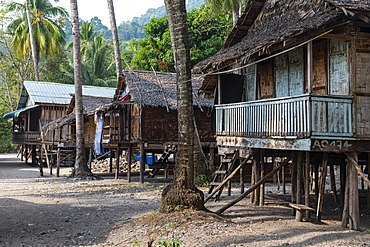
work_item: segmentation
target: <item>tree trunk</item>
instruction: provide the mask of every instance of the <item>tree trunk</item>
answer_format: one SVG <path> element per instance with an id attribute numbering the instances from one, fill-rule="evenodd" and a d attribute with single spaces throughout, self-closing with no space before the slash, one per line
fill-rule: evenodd
<path id="1" fill-rule="evenodd" d="M 38 70 L 38 56 L 36 50 L 36 43 L 35 39 L 33 35 L 33 31 L 31 19 L 30 9 L 29 4 L 29 0 L 26 0 L 26 11 L 27 19 L 29 30 L 30 39 L 32 56 L 33 58 L 34 70 L 35 76 L 35 80 L 38 81 L 40 80 Z"/>
<path id="2" fill-rule="evenodd" d="M 115 14 L 113 2 L 113 0 L 107 0 L 108 7 L 109 11 L 110 21 L 112 36 L 113 43 L 114 47 L 115 58 L 116 66 L 117 79 L 118 81 L 121 75 L 122 75 L 121 70 L 122 70 L 121 59 L 120 51 L 118 34 L 117 29 Z"/>
<path id="3" fill-rule="evenodd" d="M 75 103 L 76 125 L 76 154 L 74 176 L 77 177 L 82 177 L 90 176 L 91 172 L 87 165 L 85 149 L 84 140 L 84 120 L 82 100 L 82 81 L 81 66 L 80 43 L 80 37 L 79 22 L 78 13 L 77 0 L 70 0 L 71 16 L 73 43 L 74 72 L 75 96 Z"/>
<path id="4" fill-rule="evenodd" d="M 168 17 L 171 38 L 178 83 L 178 128 L 179 134 L 178 139 L 178 149 L 176 157 L 175 176 L 174 183 L 166 187 L 162 194 L 162 200 L 160 210 L 162 212 L 166 212 L 178 209 L 188 208 L 204 210 L 204 194 L 194 186 L 194 114 L 192 94 L 190 55 L 190 47 L 188 37 L 188 28 L 186 14 L 185 0 L 165 0 L 165 4 Z"/>

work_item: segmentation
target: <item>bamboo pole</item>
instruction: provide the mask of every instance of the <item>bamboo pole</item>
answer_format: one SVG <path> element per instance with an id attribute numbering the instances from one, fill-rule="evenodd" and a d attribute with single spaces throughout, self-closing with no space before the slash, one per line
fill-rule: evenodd
<path id="1" fill-rule="evenodd" d="M 57 167 L 56 176 L 59 177 L 60 173 L 61 157 L 61 151 L 59 147 L 57 150 Z"/>
<path id="2" fill-rule="evenodd" d="M 325 184 L 327 172 L 327 168 L 328 154 L 329 153 L 325 152 L 324 155 L 322 162 L 322 173 L 320 181 L 319 192 L 317 206 L 316 214 L 317 218 L 316 217 L 316 222 L 321 222 L 321 218 L 322 214 L 323 204 L 325 189 Z"/>
<path id="3" fill-rule="evenodd" d="M 305 205 L 309 207 L 310 205 L 310 152 L 306 152 L 305 155 L 305 171 L 304 169 L 305 175 L 305 186 L 304 184 L 305 190 Z M 310 217 L 310 210 L 306 210 L 306 219 L 307 221 Z"/>
<path id="4" fill-rule="evenodd" d="M 290 156 L 288 157 L 276 167 L 271 171 L 264 177 L 240 196 L 238 198 L 216 211 L 217 214 L 220 214 L 224 212 L 225 210 L 234 205 L 238 202 L 244 198 L 249 194 L 255 190 L 270 177 L 276 173 L 279 169 L 287 164 L 292 158 L 292 156 Z"/>

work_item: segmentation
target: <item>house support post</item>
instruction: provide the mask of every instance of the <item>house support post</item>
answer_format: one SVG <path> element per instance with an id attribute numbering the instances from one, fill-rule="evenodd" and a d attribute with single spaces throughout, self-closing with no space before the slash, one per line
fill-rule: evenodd
<path id="1" fill-rule="evenodd" d="M 116 160 L 115 169 L 116 167 L 115 175 L 115 179 L 118 179 L 119 177 L 119 171 L 120 167 L 119 166 L 120 161 L 121 147 L 119 143 L 117 148 L 116 155 Z"/>
<path id="2" fill-rule="evenodd" d="M 286 194 L 286 188 L 285 173 L 285 167 L 284 165 L 281 169 L 281 175 L 282 173 L 281 178 L 282 182 L 283 194 Z"/>
<path id="3" fill-rule="evenodd" d="M 345 203 L 346 184 L 347 174 L 348 176 L 346 169 L 345 156 L 343 156 L 340 161 L 340 190 L 341 202 L 343 206 Z"/>
<path id="4" fill-rule="evenodd" d="M 111 149 L 109 149 L 109 173 L 112 173 L 113 171 L 113 150 Z"/>
<path id="5" fill-rule="evenodd" d="M 305 152 L 305 165 L 304 169 L 305 179 L 304 187 L 305 199 L 305 205 L 308 207 L 310 207 L 310 152 Z M 306 219 L 307 221 L 310 217 L 310 210 L 306 210 L 305 220 Z"/>
<path id="6" fill-rule="evenodd" d="M 127 167 L 128 165 L 127 172 L 127 178 L 128 182 L 131 182 L 131 171 L 132 155 L 132 144 L 129 144 L 128 150 L 127 153 Z"/>
<path id="7" fill-rule="evenodd" d="M 325 152 L 323 157 L 322 164 L 322 173 L 319 185 L 319 193 L 317 203 L 317 208 L 316 213 L 317 219 L 316 217 L 316 222 L 321 222 L 321 220 L 323 205 L 325 189 L 325 184 L 327 172 L 328 154 L 329 153 Z"/>
<path id="8" fill-rule="evenodd" d="M 264 159 L 264 153 L 263 148 L 260 152 L 260 176 L 258 180 L 259 180 L 264 177 L 265 173 L 264 168 L 265 168 Z M 263 206 L 264 205 L 265 189 L 265 183 L 263 183 L 260 185 L 259 200 L 259 206 Z"/>
<path id="9" fill-rule="evenodd" d="M 25 157 L 25 164 L 28 164 L 28 145 L 25 145 L 25 151 L 24 149 Z"/>
<path id="10" fill-rule="evenodd" d="M 370 186 L 367 186 L 367 209 L 370 209 Z M 368 153 L 367 168 L 368 179 L 369 177 L 370 179 L 370 153 Z"/>
<path id="11" fill-rule="evenodd" d="M 360 222 L 359 204 L 358 183 L 358 176 L 357 171 L 355 167 L 358 162 L 358 152 L 352 152 L 350 153 L 346 153 L 347 157 L 347 172 L 348 176 L 347 178 L 345 198 L 343 213 L 342 222 L 342 227 L 346 227 L 348 221 L 348 225 L 351 230 L 360 230 L 359 224 Z"/>
<path id="12" fill-rule="evenodd" d="M 60 172 L 61 158 L 61 150 L 58 146 L 57 153 L 57 167 L 56 176 L 58 177 L 60 176 Z"/>
<path id="13" fill-rule="evenodd" d="M 145 161 L 146 159 L 145 154 L 144 143 L 140 143 L 140 183 L 144 183 L 144 177 L 145 165 Z"/>
<path id="14" fill-rule="evenodd" d="M 337 204 L 338 202 L 337 192 L 335 182 L 335 176 L 333 160 L 330 160 L 329 165 L 330 171 L 329 169 L 330 176 L 330 180 L 331 190 L 333 193 L 335 203 Z"/>
<path id="15" fill-rule="evenodd" d="M 299 151 L 297 154 L 297 188 L 296 201 L 298 204 L 302 204 L 303 203 L 302 198 L 303 194 L 302 190 L 304 185 L 303 178 L 303 155 L 304 153 Z"/>
<path id="16" fill-rule="evenodd" d="M 297 151 L 293 151 L 292 154 L 292 164 L 291 181 L 291 201 L 294 205 L 296 203 L 297 187 Z M 295 215 L 295 211 L 296 211 L 293 207 L 292 215 Z"/>

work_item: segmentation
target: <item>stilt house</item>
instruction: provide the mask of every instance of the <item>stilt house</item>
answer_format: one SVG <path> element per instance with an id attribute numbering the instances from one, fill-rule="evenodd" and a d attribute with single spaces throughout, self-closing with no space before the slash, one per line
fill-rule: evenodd
<path id="1" fill-rule="evenodd" d="M 315 208 L 318 220 L 320 220 L 324 193 L 324 188 L 318 186 L 319 169 L 322 173 L 321 184 L 325 184 L 327 169 L 337 165 L 341 168 L 340 191 L 344 208 L 342 223 L 353 229 L 359 229 L 359 209 L 366 207 L 366 198 L 359 197 L 357 177 L 359 173 L 368 186 L 370 154 L 370 2 L 357 0 L 340 1 L 336 0 L 249 0 L 244 12 L 229 35 L 222 50 L 215 55 L 197 64 L 193 69 L 193 73 L 202 73 L 204 78 L 199 93 L 215 99 L 217 144 L 221 153 L 226 153 L 238 149 L 242 156 L 247 157 L 253 154 L 255 172 L 252 178 L 252 185 L 258 181 L 263 185 L 263 162 L 270 162 L 279 157 L 292 157 L 292 202 L 312 207 L 310 200 L 311 185 L 315 190 Z M 367 203 L 370 208 L 370 194 L 367 186 Z M 330 169 L 330 177 L 334 178 L 334 172 Z M 336 189 L 331 180 L 336 199 Z M 261 196 L 259 203 L 263 202 L 263 193 Z"/>
<path id="2" fill-rule="evenodd" d="M 32 162 L 37 163 L 36 159 L 41 155 L 41 148 L 42 144 L 48 145 L 52 144 L 52 138 L 41 134 L 43 126 L 53 121 L 66 115 L 67 109 L 74 93 L 75 89 L 73 84 L 65 84 L 48 82 L 26 81 L 23 84 L 22 92 L 18 102 L 17 110 L 4 115 L 3 118 L 13 118 L 13 143 L 21 145 L 22 157 L 27 161 L 32 149 Z M 110 88 L 97 87 L 93 86 L 83 86 L 83 94 L 93 96 L 98 95 L 108 97 L 112 97 L 114 94 L 114 89 Z M 49 149 L 45 145 L 45 149 Z"/>
<path id="3" fill-rule="evenodd" d="M 134 149 L 140 150 L 141 166 L 141 176 L 142 182 L 145 168 L 145 157 L 147 153 L 165 155 L 173 151 L 173 147 L 176 146 L 178 138 L 177 113 L 177 83 L 176 74 L 150 71 L 123 71 L 124 80 L 118 84 L 113 105 L 105 109 L 101 109 L 102 113 L 106 118 L 103 131 L 103 148 L 113 150 L 130 150 L 129 153 Z M 202 82 L 193 77 L 194 103 L 195 117 L 200 143 L 206 152 L 214 148 L 215 144 L 214 134 L 211 133 L 211 111 L 213 104 L 213 100 L 198 97 L 197 92 Z M 168 163 L 162 163 L 155 167 L 166 169 Z"/>

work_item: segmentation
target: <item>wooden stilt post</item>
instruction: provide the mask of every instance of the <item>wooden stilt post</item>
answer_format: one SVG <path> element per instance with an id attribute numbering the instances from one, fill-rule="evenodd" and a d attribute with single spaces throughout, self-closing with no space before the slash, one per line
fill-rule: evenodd
<path id="1" fill-rule="evenodd" d="M 119 172 L 120 166 L 119 168 L 120 159 L 121 151 L 121 147 L 119 143 L 117 148 L 116 155 L 116 162 L 115 169 L 116 167 L 115 174 L 115 179 L 118 179 L 119 177 Z"/>
<path id="2" fill-rule="evenodd" d="M 282 173 L 281 178 L 282 182 L 283 194 L 286 194 L 286 183 L 285 179 L 286 181 L 285 176 L 285 166 L 283 166 L 281 170 L 281 175 Z"/>
<path id="3" fill-rule="evenodd" d="M 349 216 L 349 228 L 353 230 L 360 230 L 360 224 L 359 226 L 360 221 L 359 204 L 358 183 L 358 175 L 355 166 L 356 164 L 350 164 L 354 161 L 354 162 L 358 163 L 358 156 L 357 152 L 354 152 L 350 153 L 346 153 L 349 159 L 348 160 L 348 172 L 349 176 L 348 178 L 349 192 L 349 196 L 348 200 L 349 204 L 348 206 Z M 349 158 L 352 156 L 353 160 Z"/>
<path id="4" fill-rule="evenodd" d="M 367 186 L 367 209 L 370 209 L 370 186 Z M 369 180 L 370 178 L 370 153 L 368 153 L 367 168 L 367 172 Z"/>
<path id="5" fill-rule="evenodd" d="M 319 194 L 317 204 L 316 216 L 317 216 L 316 222 L 321 222 L 322 211 L 323 207 L 324 196 L 325 190 L 325 184 L 327 172 L 327 165 L 328 157 L 328 153 L 325 152 L 324 155 L 322 162 L 322 173 L 319 186 Z"/>
<path id="6" fill-rule="evenodd" d="M 291 201 L 294 205 L 296 203 L 297 187 L 297 153 L 298 152 L 294 151 L 292 153 L 292 165 L 291 182 Z M 293 207 L 292 215 L 295 215 L 295 210 Z"/>
<path id="7" fill-rule="evenodd" d="M 336 204 L 338 203 L 338 199 L 336 187 L 335 182 L 335 178 L 334 165 L 332 159 L 330 163 L 329 161 L 329 165 L 330 171 L 329 169 L 330 175 L 330 179 L 331 191 L 333 192 L 334 200 Z"/>
<path id="8" fill-rule="evenodd" d="M 304 184 L 303 181 L 303 152 L 298 152 L 297 155 L 297 182 L 296 201 L 298 204 L 302 204 L 302 194 L 303 196 L 302 189 Z"/>
<path id="9" fill-rule="evenodd" d="M 257 164 L 259 155 L 258 152 L 254 155 L 252 162 L 251 179 L 251 187 L 254 186 L 256 179 L 255 181 L 256 176 L 255 176 Z M 255 191 L 253 191 L 250 196 L 250 203 L 254 204 L 256 195 Z"/>
<path id="10" fill-rule="evenodd" d="M 144 179 L 145 163 L 145 158 L 146 160 L 145 154 L 144 143 L 141 143 L 140 146 L 140 182 L 143 183 L 144 183 Z"/>
<path id="11" fill-rule="evenodd" d="M 92 149 L 90 146 L 89 151 L 89 157 L 88 162 L 88 166 L 91 170 L 92 158 L 92 152 L 93 154 Z"/>
<path id="12" fill-rule="evenodd" d="M 341 227 L 346 228 L 348 223 L 349 211 L 349 186 L 350 188 L 349 181 L 349 173 L 344 170 L 343 171 L 344 176 L 345 174 L 345 179 L 342 180 L 345 181 L 345 187 L 344 192 L 342 192 L 344 198 L 343 202 L 343 206 L 342 219 Z M 349 165 L 348 164 L 346 168 L 349 169 Z M 342 165 L 341 167 L 341 175 L 342 173 Z"/>
<path id="13" fill-rule="evenodd" d="M 61 151 L 59 147 L 58 146 L 57 153 L 57 167 L 56 176 L 58 177 L 60 176 L 60 172 L 61 158 Z"/>
<path id="14" fill-rule="evenodd" d="M 243 177 L 244 169 L 243 170 L 244 166 L 243 164 L 240 169 L 240 182 L 241 194 L 244 193 L 244 185 L 245 187 L 244 182 L 244 175 Z"/>
<path id="15" fill-rule="evenodd" d="M 316 202 L 318 200 L 319 192 L 319 164 L 317 160 L 316 160 L 314 164 L 314 179 L 313 188 L 315 195 Z"/>
<path id="16" fill-rule="evenodd" d="M 258 180 L 259 180 L 264 177 L 265 173 L 264 167 L 265 169 L 264 156 L 264 152 L 265 151 L 261 150 L 260 155 L 260 176 Z M 263 206 L 264 205 L 265 193 L 265 183 L 263 183 L 260 185 L 260 189 L 259 196 L 260 196 L 259 201 L 259 206 Z"/>
<path id="17" fill-rule="evenodd" d="M 309 207 L 310 207 L 310 152 L 305 152 L 305 168 L 304 166 L 305 179 L 304 188 L 305 188 L 304 192 L 305 194 L 305 205 Z M 306 210 L 305 220 L 306 219 L 307 221 L 310 217 L 310 210 Z"/>
<path id="18" fill-rule="evenodd" d="M 109 149 L 109 173 L 112 173 L 113 171 L 113 149 Z"/>
<path id="19" fill-rule="evenodd" d="M 28 162 L 28 145 L 25 145 L 25 164 L 29 163 Z"/>
<path id="20" fill-rule="evenodd" d="M 127 164 L 128 168 L 127 171 L 127 178 L 128 182 L 131 182 L 131 171 L 132 155 L 132 146 L 130 143 L 129 146 L 127 153 Z"/>
<path id="21" fill-rule="evenodd" d="M 340 190 L 341 202 L 344 206 L 345 202 L 346 184 L 347 172 L 345 158 L 344 154 L 340 162 Z"/>

